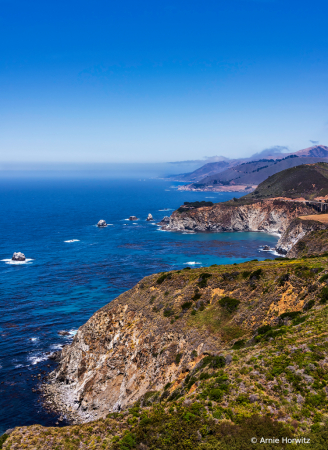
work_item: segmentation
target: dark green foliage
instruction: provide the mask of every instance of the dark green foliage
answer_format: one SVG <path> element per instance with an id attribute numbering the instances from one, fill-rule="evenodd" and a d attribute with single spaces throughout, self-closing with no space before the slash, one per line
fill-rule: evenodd
<path id="1" fill-rule="evenodd" d="M 164 386 L 164 390 L 166 390 L 170 387 L 172 383 L 170 382 L 169 382 Z"/>
<path id="2" fill-rule="evenodd" d="M 209 390 L 208 395 L 209 399 L 214 401 L 219 402 L 221 401 L 224 394 L 224 392 L 220 389 L 216 388 Z"/>
<path id="3" fill-rule="evenodd" d="M 200 290 L 196 289 L 193 297 L 192 298 L 193 301 L 196 301 L 200 299 L 202 295 L 199 291 Z"/>
<path id="4" fill-rule="evenodd" d="M 292 325 L 297 325 L 305 322 L 306 321 L 306 317 L 298 317 L 294 319 L 292 323 L 294 324 Z"/>
<path id="5" fill-rule="evenodd" d="M 164 317 L 169 317 L 173 315 L 175 313 L 169 308 L 165 308 L 163 313 L 164 315 Z"/>
<path id="6" fill-rule="evenodd" d="M 182 309 L 188 309 L 192 306 L 192 302 L 184 302 L 181 306 Z"/>
<path id="7" fill-rule="evenodd" d="M 157 284 L 162 284 L 166 279 L 170 279 L 172 278 L 172 274 L 170 273 L 165 273 L 161 275 L 157 280 Z"/>
<path id="8" fill-rule="evenodd" d="M 258 327 L 257 333 L 258 331 L 258 335 L 263 335 L 267 333 L 268 331 L 272 330 L 272 327 L 269 325 L 265 325 L 263 326 L 259 328 Z"/>
<path id="9" fill-rule="evenodd" d="M 205 272 L 200 275 L 200 279 L 198 283 L 198 286 L 201 288 L 203 288 L 207 286 L 207 279 L 211 277 L 213 275 L 209 273 L 207 273 Z"/>
<path id="10" fill-rule="evenodd" d="M 198 355 L 196 350 L 193 350 L 191 353 L 192 358 L 196 358 Z"/>
<path id="11" fill-rule="evenodd" d="M 252 280 L 253 279 L 258 279 L 256 280 L 260 279 L 260 278 L 263 274 L 263 273 L 262 269 L 258 269 L 254 271 L 250 274 L 249 278 Z"/>
<path id="12" fill-rule="evenodd" d="M 208 355 L 204 357 L 202 361 L 202 367 L 208 366 L 211 368 L 223 368 L 225 365 L 225 358 L 222 356 L 216 356 Z"/>
<path id="13" fill-rule="evenodd" d="M 294 311 L 292 312 L 286 312 L 280 315 L 279 318 L 280 319 L 282 320 L 286 318 L 291 319 L 293 319 L 303 313 L 300 311 Z"/>
<path id="14" fill-rule="evenodd" d="M 226 296 L 226 297 L 221 298 L 218 303 L 219 303 L 221 307 L 225 308 L 229 313 L 236 311 L 240 303 L 241 302 L 237 299 Z"/>
<path id="15" fill-rule="evenodd" d="M 250 271 L 243 271 L 242 273 L 242 277 L 246 279 L 247 278 L 249 277 L 252 272 Z"/>
<path id="16" fill-rule="evenodd" d="M 4 448 L 3 447 L 4 442 L 8 439 L 9 435 L 5 434 L 4 433 L 1 437 L 0 435 L 0 449 Z"/>
<path id="17" fill-rule="evenodd" d="M 132 433 L 128 432 L 119 442 L 119 448 L 122 450 L 129 450 L 135 448 L 136 444 L 136 440 L 134 435 Z"/>
<path id="18" fill-rule="evenodd" d="M 239 349 L 243 348 L 245 344 L 245 340 L 239 340 L 237 341 L 233 344 L 232 349 L 238 350 Z"/>
<path id="19" fill-rule="evenodd" d="M 244 405 L 250 403 L 247 394 L 241 394 L 236 398 L 236 402 L 239 404 L 243 404 Z"/>
<path id="20" fill-rule="evenodd" d="M 279 286 L 283 286 L 288 280 L 289 282 L 290 274 L 288 273 L 281 275 L 278 280 L 278 284 Z"/>
<path id="21" fill-rule="evenodd" d="M 181 361 L 182 355 L 183 354 L 179 353 L 176 355 L 175 361 L 176 365 L 179 365 L 180 361 Z"/>
<path id="22" fill-rule="evenodd" d="M 323 275 L 319 278 L 319 282 L 323 282 L 328 279 L 328 273 Z"/>
<path id="23" fill-rule="evenodd" d="M 189 267 L 185 267 L 185 268 L 181 270 L 191 270 L 191 268 Z"/>
<path id="24" fill-rule="evenodd" d="M 201 380 L 205 380 L 211 378 L 211 376 L 208 372 L 205 372 L 201 373 L 201 374 L 199 378 Z"/>
<path id="25" fill-rule="evenodd" d="M 306 311 L 310 310 L 315 304 L 315 300 L 312 299 L 304 305 L 303 309 Z"/>
<path id="26" fill-rule="evenodd" d="M 328 287 L 323 287 L 319 295 L 320 301 L 320 303 L 325 304 L 328 300 Z"/>

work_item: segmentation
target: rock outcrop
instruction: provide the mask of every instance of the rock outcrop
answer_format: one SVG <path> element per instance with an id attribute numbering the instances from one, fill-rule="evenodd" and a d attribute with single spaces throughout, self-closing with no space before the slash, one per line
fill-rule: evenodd
<path id="1" fill-rule="evenodd" d="M 102 227 L 107 227 L 107 224 L 105 220 L 99 220 L 99 223 L 98 221 L 97 225 L 100 229 Z"/>
<path id="2" fill-rule="evenodd" d="M 12 260 L 15 261 L 25 261 L 26 259 L 25 255 L 23 253 L 19 252 L 15 252 L 12 257 Z"/>
<path id="3" fill-rule="evenodd" d="M 196 209 L 191 209 L 185 212 L 181 212 L 176 211 L 171 215 L 169 223 L 161 229 L 173 231 L 184 231 L 188 230 L 205 232 L 206 231 L 216 232 L 229 231 L 261 231 L 282 234 L 287 228 L 293 219 L 300 215 L 313 214 L 313 209 L 300 202 L 294 202 L 271 199 L 262 201 L 250 202 L 247 204 L 236 202 L 236 206 L 230 203 L 222 203 L 216 204 L 210 207 L 204 207 Z"/>
<path id="4" fill-rule="evenodd" d="M 130 216 L 129 219 L 131 221 L 140 220 L 135 216 Z"/>
<path id="5" fill-rule="evenodd" d="M 149 213 L 146 220 L 149 221 L 153 221 L 154 220 L 152 214 Z"/>

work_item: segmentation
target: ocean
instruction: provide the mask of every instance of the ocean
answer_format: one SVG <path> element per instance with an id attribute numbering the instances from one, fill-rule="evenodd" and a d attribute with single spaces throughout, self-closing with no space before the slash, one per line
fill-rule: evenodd
<path id="1" fill-rule="evenodd" d="M 243 194 L 177 191 L 178 183 L 155 179 L 49 179 L 8 179 L 0 181 L 0 360 L 0 434 L 9 428 L 20 425 L 40 424 L 53 427 L 59 418 L 43 407 L 38 390 L 38 374 L 44 375 L 57 366 L 46 355 L 71 342 L 77 329 L 86 322 L 93 313 L 123 292 L 129 289 L 143 277 L 153 273 L 190 267 L 200 267 L 215 264 L 236 263 L 253 259 L 275 258 L 273 254 L 260 251 L 260 245 L 275 245 L 278 237 L 262 233 L 206 233 L 186 234 L 161 231 L 156 223 L 186 201 L 203 200 L 221 202 Z M 24 263 L 11 264 L 12 253 L 22 251 L 30 261 Z M 106 220 L 108 227 L 100 229 L 95 226 L 100 219 Z M 155 222 L 145 221 L 149 212 L 153 215 Z M 138 222 L 126 220 L 132 215 L 139 217 Z M 58 331 L 66 331 L 67 335 L 59 335 Z"/>

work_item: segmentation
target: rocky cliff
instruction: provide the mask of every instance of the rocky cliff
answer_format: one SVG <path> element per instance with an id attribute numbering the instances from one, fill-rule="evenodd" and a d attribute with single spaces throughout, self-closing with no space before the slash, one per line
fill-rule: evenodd
<path id="1" fill-rule="evenodd" d="M 233 266 L 218 266 L 205 269 L 184 270 L 151 276 L 144 279 L 133 289 L 123 294 L 93 315 L 87 323 L 80 328 L 71 345 L 63 349 L 61 361 L 57 370 L 51 374 L 50 383 L 44 389 L 48 398 L 48 404 L 60 410 L 74 422 L 83 422 L 106 416 L 109 412 L 124 409 L 147 393 L 161 390 L 171 382 L 173 391 L 205 355 L 222 355 L 229 362 L 230 348 L 237 339 L 249 340 L 259 326 L 268 323 L 275 323 L 279 314 L 292 310 L 301 310 L 305 303 L 305 298 L 311 295 L 296 276 L 294 281 L 288 277 L 276 287 L 276 282 L 285 276 L 286 270 L 282 263 L 269 262 L 261 263 L 251 262 Z"/>
<path id="2" fill-rule="evenodd" d="M 300 202 L 294 202 L 271 199 L 267 200 L 247 203 L 240 200 L 236 202 L 229 202 L 216 204 L 211 207 L 206 207 L 195 209 L 190 209 L 185 212 L 175 211 L 170 218 L 170 222 L 161 228 L 165 230 L 176 231 L 230 231 L 262 231 L 272 233 L 283 233 L 287 228 L 293 219 L 300 215 L 313 214 L 313 209 Z"/>

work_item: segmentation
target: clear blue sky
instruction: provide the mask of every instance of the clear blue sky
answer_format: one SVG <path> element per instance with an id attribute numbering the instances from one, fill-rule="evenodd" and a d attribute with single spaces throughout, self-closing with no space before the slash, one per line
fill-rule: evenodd
<path id="1" fill-rule="evenodd" d="M 293 151 L 310 146 L 312 139 L 328 146 L 328 0 L 214 0 L 163 1 L 57 0 L 0 0 L 0 88 L 0 162 L 152 162 L 186 160 L 221 154 L 230 157 L 247 156 L 272 146 L 285 146 Z"/>

